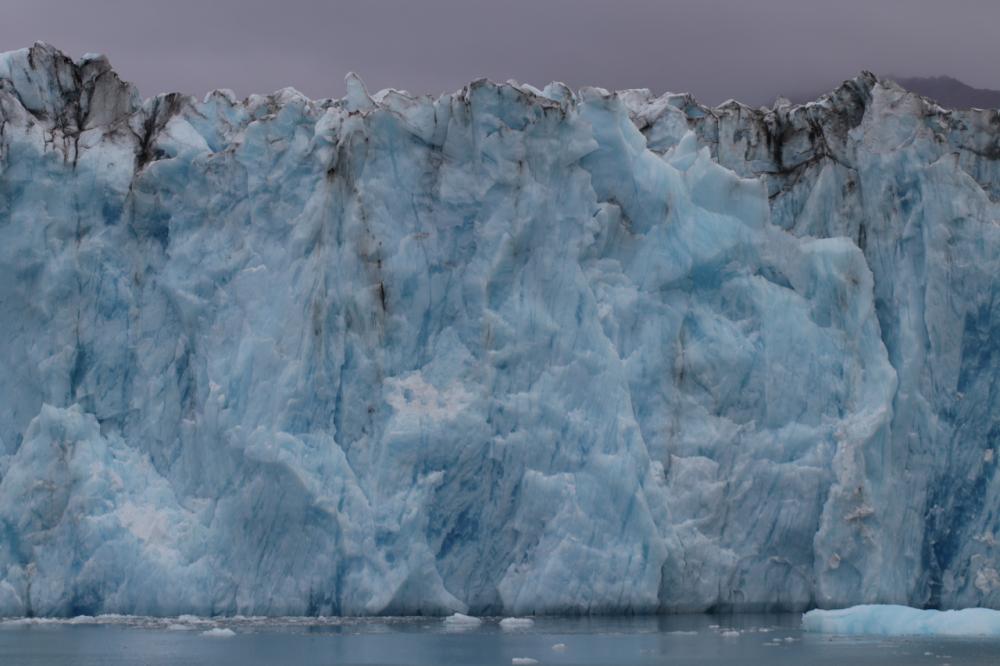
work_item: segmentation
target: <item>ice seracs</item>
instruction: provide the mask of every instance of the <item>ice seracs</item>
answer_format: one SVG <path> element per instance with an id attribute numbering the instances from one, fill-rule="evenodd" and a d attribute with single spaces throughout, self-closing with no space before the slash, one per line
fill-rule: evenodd
<path id="1" fill-rule="evenodd" d="M 48 45 L 0 56 L 0 615 L 74 616 L 114 612 L 154 615 L 529 614 L 790 609 L 869 602 L 1000 606 L 1000 560 L 990 543 L 1000 511 L 995 456 L 1000 317 L 1000 166 L 996 111 L 945 111 L 865 73 L 814 104 L 754 110 L 739 104 L 706 108 L 688 96 L 476 82 L 435 100 L 390 90 L 372 94 L 352 75 L 344 100 L 311 100 L 291 89 L 241 100 L 222 90 L 197 99 L 171 93 L 144 100 L 99 57 L 72 60 Z"/>

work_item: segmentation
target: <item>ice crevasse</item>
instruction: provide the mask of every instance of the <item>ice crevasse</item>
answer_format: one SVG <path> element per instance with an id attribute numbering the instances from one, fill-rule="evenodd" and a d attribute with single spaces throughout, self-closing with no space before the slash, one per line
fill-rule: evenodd
<path id="1" fill-rule="evenodd" d="M 201 101 L 173 93 L 144 100 L 97 55 L 74 61 L 46 44 L 0 56 L 0 615 L 148 614 L 503 614 L 802 609 L 864 603 L 1000 607 L 997 456 L 1000 434 L 1000 119 L 996 111 L 949 111 L 865 73 L 812 104 L 754 109 L 732 102 L 711 109 L 686 96 L 477 82 L 435 99 L 387 89 L 371 96 L 353 75 L 343 100 L 311 100 L 291 89 L 243 100 L 218 90 Z"/>

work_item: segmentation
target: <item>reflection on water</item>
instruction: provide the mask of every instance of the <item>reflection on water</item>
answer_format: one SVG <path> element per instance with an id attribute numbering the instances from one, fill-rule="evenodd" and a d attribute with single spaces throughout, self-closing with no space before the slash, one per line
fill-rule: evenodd
<path id="1" fill-rule="evenodd" d="M 204 619 L 189 617 L 163 619 L 123 617 L 79 618 L 70 622 L 10 621 L 0 623 L 0 664 L 35 666 L 200 665 L 226 666 L 350 664 L 458 664 L 509 665 L 531 659 L 543 664 L 604 664 L 791 665 L 910 666 L 914 664 L 959 665 L 1000 664 L 1000 641 L 980 639 L 861 639 L 802 633 L 799 615 L 696 616 L 611 618 L 538 618 L 530 628 L 502 630 L 496 617 L 476 626 L 448 626 L 439 618 L 287 618 L 275 619 L 253 618 Z"/>

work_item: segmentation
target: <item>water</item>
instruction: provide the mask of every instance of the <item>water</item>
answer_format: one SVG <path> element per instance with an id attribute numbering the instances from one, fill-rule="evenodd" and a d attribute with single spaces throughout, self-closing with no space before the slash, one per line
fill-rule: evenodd
<path id="1" fill-rule="evenodd" d="M 0 664 L 14 666 L 112 666 L 136 664 L 150 666 L 272 666 L 346 664 L 511 665 L 514 658 L 533 658 L 541 664 L 667 664 L 779 666 L 788 665 L 912 666 L 1000 664 L 1000 641 L 994 639 L 852 638 L 802 633 L 799 615 L 764 615 L 756 616 L 680 616 L 625 618 L 539 618 L 529 630 L 502 631 L 495 619 L 473 629 L 447 630 L 440 619 L 417 618 L 359 619 L 278 619 L 240 618 L 216 621 L 113 617 L 65 622 L 0 622 Z M 227 638 L 202 635 L 212 628 L 228 628 L 236 634 Z M 565 651 L 553 651 L 552 645 L 565 644 Z"/>

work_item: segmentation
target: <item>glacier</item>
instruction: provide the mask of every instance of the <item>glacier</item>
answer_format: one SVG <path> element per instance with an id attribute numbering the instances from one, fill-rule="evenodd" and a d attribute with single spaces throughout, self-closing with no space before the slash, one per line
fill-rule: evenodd
<path id="1" fill-rule="evenodd" d="M 477 81 L 437 99 L 389 89 L 372 94 L 351 74 L 344 99 L 310 100 L 291 88 L 242 100 L 224 89 L 198 99 L 170 93 L 143 100 L 101 55 L 72 60 L 50 45 L 0 54 L 0 616 L 504 614 L 797 610 L 877 603 L 939 608 L 1000 607 L 1000 481 L 1000 111 L 949 111 L 866 72 L 811 104 L 753 109 L 732 101 L 711 109 L 686 95 Z"/>

